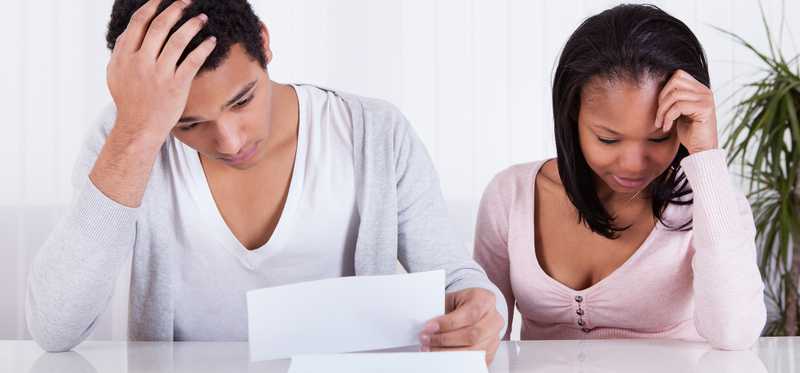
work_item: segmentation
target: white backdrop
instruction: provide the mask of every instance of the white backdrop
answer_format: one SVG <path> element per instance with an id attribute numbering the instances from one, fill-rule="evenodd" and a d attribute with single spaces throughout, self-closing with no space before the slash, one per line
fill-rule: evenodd
<path id="1" fill-rule="evenodd" d="M 254 0 L 253 5 L 270 30 L 275 61 L 269 66 L 273 79 L 284 82 L 306 82 L 386 99 L 401 107 L 429 149 L 439 171 L 452 219 L 465 244 L 470 249 L 477 206 L 482 190 L 493 174 L 512 164 L 554 156 L 550 100 L 550 79 L 560 48 L 581 20 L 618 2 L 579 0 L 540 1 L 516 0 Z M 0 68 L 0 111 L 2 117 L 0 143 L 0 339 L 29 338 L 24 321 L 23 303 L 28 265 L 71 196 L 70 174 L 82 137 L 101 107 L 110 100 L 105 84 L 106 51 L 104 37 L 112 0 L 63 1 L 42 0 L 4 2 L 0 34 L 4 38 Z M 687 23 L 702 41 L 710 60 L 712 82 L 723 127 L 731 106 L 722 102 L 739 86 L 751 78 L 758 60 L 709 25 L 718 26 L 738 33 L 761 48 L 767 48 L 756 0 L 674 0 L 653 2 Z M 776 31 L 782 18 L 795 29 L 783 36 L 782 47 L 787 54 L 797 54 L 800 36 L 800 0 L 787 0 L 783 14 L 781 0 L 764 0 L 768 21 Z M 124 339 L 127 310 L 127 273 L 121 275 L 116 294 L 92 338 Z"/>

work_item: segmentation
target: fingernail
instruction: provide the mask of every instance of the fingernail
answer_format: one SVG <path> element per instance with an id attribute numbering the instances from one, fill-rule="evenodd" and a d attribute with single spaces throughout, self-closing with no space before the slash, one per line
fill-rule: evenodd
<path id="1" fill-rule="evenodd" d="M 191 4 L 191 0 L 182 0 L 184 4 L 189 5 Z"/>
<path id="2" fill-rule="evenodd" d="M 428 346 L 430 343 L 430 336 L 426 334 L 424 334 L 420 336 L 420 338 L 421 344 L 424 346 Z"/>
<path id="3" fill-rule="evenodd" d="M 209 37 L 210 42 L 215 44 L 217 42 L 217 38 L 214 36 L 210 36 L 212 37 Z"/>
<path id="4" fill-rule="evenodd" d="M 438 323 L 432 322 L 431 323 L 427 323 L 423 329 L 424 332 L 427 332 L 431 334 L 438 332 L 439 328 Z"/>
<path id="5" fill-rule="evenodd" d="M 198 18 L 205 23 L 208 19 L 208 16 L 205 14 L 203 13 L 199 15 Z"/>

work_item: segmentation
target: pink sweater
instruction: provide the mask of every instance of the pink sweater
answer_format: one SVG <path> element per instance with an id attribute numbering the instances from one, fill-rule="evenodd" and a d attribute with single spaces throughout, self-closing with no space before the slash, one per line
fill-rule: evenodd
<path id="1" fill-rule="evenodd" d="M 601 281 L 584 290 L 574 290 L 548 276 L 539 265 L 534 251 L 534 179 L 544 161 L 513 166 L 497 175 L 488 186 L 481 201 L 476 230 L 475 258 L 486 270 L 490 278 L 502 291 L 507 301 L 509 320 L 505 338 L 509 339 L 515 304 L 522 315 L 522 339 L 643 338 L 671 338 L 706 341 L 718 349 L 747 349 L 756 341 L 765 323 L 766 315 L 761 277 L 756 263 L 755 230 L 751 210 L 746 198 L 733 185 L 722 150 L 711 150 L 689 156 L 680 163 L 693 190 L 694 205 L 682 206 L 670 205 L 663 216 L 667 222 L 678 227 L 689 218 L 693 218 L 692 231 L 671 231 L 659 222 L 642 245 L 623 265 Z"/>

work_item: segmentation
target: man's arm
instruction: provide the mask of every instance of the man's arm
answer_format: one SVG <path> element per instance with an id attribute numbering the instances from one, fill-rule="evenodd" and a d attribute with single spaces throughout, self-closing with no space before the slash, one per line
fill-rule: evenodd
<path id="1" fill-rule="evenodd" d="M 500 338 L 506 319 L 506 304 L 501 292 L 490 281 L 483 270 L 472 258 L 466 249 L 459 246 L 452 229 L 436 171 L 424 146 L 403 116 L 397 111 L 395 118 L 398 123 L 395 129 L 396 164 L 398 209 L 398 252 L 401 263 L 411 272 L 444 269 L 447 273 L 446 315 L 430 321 L 419 337 L 424 350 L 485 350 L 487 362 L 491 362 L 499 345 Z"/>
<path id="2" fill-rule="evenodd" d="M 205 40 L 176 68 L 178 58 L 206 21 L 199 17 L 187 21 L 167 40 L 168 32 L 179 19 L 187 3 L 178 1 L 156 16 L 159 0 L 151 0 L 134 14 L 126 30 L 117 41 L 108 68 L 108 83 L 116 108 L 115 119 L 105 118 L 104 125 L 88 139 L 75 168 L 73 179 L 76 195 L 68 212 L 39 251 L 30 271 L 26 301 L 26 319 L 31 336 L 47 351 L 65 351 L 74 347 L 89 335 L 112 295 L 116 278 L 133 249 L 138 211 L 152 168 L 161 146 L 184 109 L 192 80 L 214 47 L 214 40 Z"/>

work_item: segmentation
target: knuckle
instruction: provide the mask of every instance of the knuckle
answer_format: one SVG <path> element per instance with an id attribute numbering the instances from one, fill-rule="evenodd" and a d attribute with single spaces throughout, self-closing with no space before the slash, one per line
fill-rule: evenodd
<path id="1" fill-rule="evenodd" d="M 493 313 L 493 320 L 500 326 L 501 326 L 505 323 L 504 322 L 502 315 L 496 310 L 494 310 Z"/>
<path id="2" fill-rule="evenodd" d="M 670 91 L 667 97 L 668 100 L 672 100 L 676 99 L 678 94 L 678 90 L 676 89 Z"/>
<path id="3" fill-rule="evenodd" d="M 138 54 L 129 62 L 133 64 L 132 68 L 136 71 L 143 74 L 148 72 L 148 61 L 139 54 Z"/>
<path id="4" fill-rule="evenodd" d="M 185 59 L 184 63 L 189 67 L 193 68 L 197 68 L 201 67 L 203 60 L 198 54 L 191 54 Z"/>
<path id="5" fill-rule="evenodd" d="M 468 330 L 467 335 L 467 340 L 468 344 L 473 345 L 474 345 L 480 342 L 482 334 L 481 330 L 477 328 L 473 327 Z"/>
<path id="6" fill-rule="evenodd" d="M 474 323 L 480 320 L 482 315 L 482 313 L 480 309 L 476 307 L 474 307 L 469 310 L 468 315 L 468 321 Z"/>
<path id="7" fill-rule="evenodd" d="M 457 325 L 456 320 L 453 318 L 451 318 L 446 321 L 447 326 L 447 330 L 454 330 Z"/>
<path id="8" fill-rule="evenodd" d="M 168 22 L 164 17 L 160 16 L 155 19 L 151 22 L 150 29 L 156 31 L 164 31 L 168 26 Z"/>
<path id="9" fill-rule="evenodd" d="M 174 84 L 169 84 L 168 86 L 167 84 L 166 92 L 170 95 L 176 95 L 180 93 L 181 91 L 180 87 L 179 87 Z"/>
<path id="10" fill-rule="evenodd" d="M 130 24 L 134 24 L 139 25 L 146 23 L 149 17 L 147 16 L 145 8 L 141 8 L 136 11 L 132 15 L 130 20 Z"/>
<path id="11" fill-rule="evenodd" d="M 171 44 L 172 42 L 174 46 L 182 46 L 187 44 L 191 41 L 191 37 L 190 36 L 185 34 L 186 33 L 175 33 L 171 38 Z"/>

